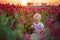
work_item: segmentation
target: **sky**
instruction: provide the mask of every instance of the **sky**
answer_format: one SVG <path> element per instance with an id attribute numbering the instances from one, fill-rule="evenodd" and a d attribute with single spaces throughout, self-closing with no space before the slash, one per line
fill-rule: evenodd
<path id="1" fill-rule="evenodd" d="M 38 3 L 45 3 L 50 4 L 48 3 L 53 4 L 60 4 L 60 0 L 0 0 L 0 3 L 6 3 L 15 4 L 19 3 L 20 4 L 25 5 L 29 2 Z"/>

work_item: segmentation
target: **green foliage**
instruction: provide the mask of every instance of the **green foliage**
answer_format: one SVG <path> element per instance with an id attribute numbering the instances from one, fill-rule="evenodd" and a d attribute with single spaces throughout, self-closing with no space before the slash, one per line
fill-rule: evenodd
<path id="1" fill-rule="evenodd" d="M 21 36 L 19 35 L 22 35 L 24 30 L 23 27 L 24 29 L 23 25 L 19 24 L 18 19 L 19 18 L 17 14 L 16 13 L 13 19 L 11 16 L 7 16 L 6 12 L 5 14 L 4 12 L 1 16 L 0 14 L 0 38 L 7 38 L 9 40 L 15 40 L 19 37 Z M 15 21 L 16 27 L 17 28 L 12 29 L 12 28 L 11 24 L 14 23 Z M 15 31 L 18 30 L 20 31 Z M 17 25 L 18 25 L 18 26 L 17 27 Z"/>
<path id="2" fill-rule="evenodd" d="M 44 11 L 42 11 L 41 16 L 41 20 L 44 24 L 45 26 L 45 20 L 47 17 L 48 11 L 46 10 Z"/>

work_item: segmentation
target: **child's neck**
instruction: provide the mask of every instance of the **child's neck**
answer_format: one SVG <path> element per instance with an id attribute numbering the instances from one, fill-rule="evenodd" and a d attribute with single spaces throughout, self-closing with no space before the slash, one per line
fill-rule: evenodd
<path id="1" fill-rule="evenodd" d="M 41 22 L 35 23 L 34 21 L 35 24 L 39 24 Z"/>

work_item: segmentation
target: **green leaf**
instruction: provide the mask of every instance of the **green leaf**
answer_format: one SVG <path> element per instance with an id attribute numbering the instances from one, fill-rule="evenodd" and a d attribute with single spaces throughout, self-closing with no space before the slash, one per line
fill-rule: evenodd
<path id="1" fill-rule="evenodd" d="M 16 40 L 16 33 L 12 31 L 10 31 L 10 33 L 9 31 L 7 35 L 9 36 L 7 36 L 8 40 Z"/>
<path id="2" fill-rule="evenodd" d="M 38 35 L 39 34 L 32 34 L 32 38 L 34 39 L 31 40 L 39 40 Z"/>
<path id="3" fill-rule="evenodd" d="M 21 30 L 22 33 L 26 31 L 25 30 L 24 25 L 19 23 L 18 25 L 17 23 L 17 29 Z"/>

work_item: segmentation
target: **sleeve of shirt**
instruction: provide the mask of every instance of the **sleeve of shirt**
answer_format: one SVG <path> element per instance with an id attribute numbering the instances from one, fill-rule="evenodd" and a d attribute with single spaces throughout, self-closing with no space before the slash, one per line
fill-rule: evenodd
<path id="1" fill-rule="evenodd" d="M 40 24 L 41 28 L 45 28 L 44 27 L 43 23 Z"/>

